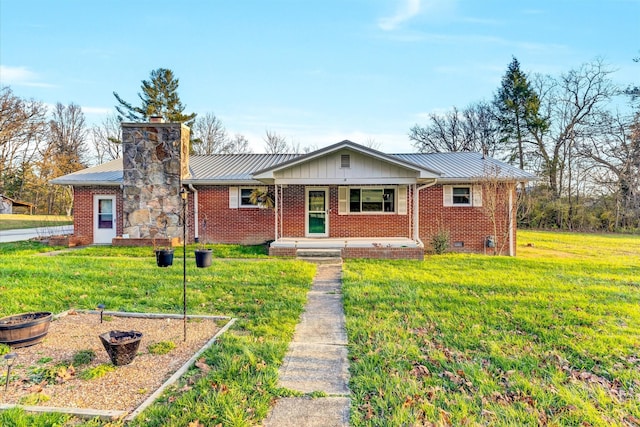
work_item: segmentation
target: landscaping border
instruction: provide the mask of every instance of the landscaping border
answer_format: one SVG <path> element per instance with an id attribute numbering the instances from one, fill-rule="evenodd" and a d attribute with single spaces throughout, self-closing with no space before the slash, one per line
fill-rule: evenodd
<path id="1" fill-rule="evenodd" d="M 187 319 L 229 320 L 223 327 L 157 389 L 136 408 L 132 411 L 106 410 L 99 410 L 88 408 L 51 407 L 43 406 L 28 406 L 16 404 L 0 404 L 0 411 L 15 408 L 19 408 L 28 412 L 41 413 L 62 413 L 85 419 L 91 419 L 97 417 L 102 419 L 113 420 L 121 419 L 125 421 L 132 421 L 149 406 L 171 385 L 177 381 L 214 342 L 234 324 L 237 319 L 226 316 L 186 315 Z M 168 318 L 177 319 L 183 318 L 182 314 L 160 313 L 148 313 L 106 311 L 102 314 L 112 316 L 137 318 L 164 319 Z M 100 312 L 94 310 L 72 310 L 78 313 L 96 314 Z M 70 311 L 65 311 L 53 316 L 57 318 L 67 316 Z"/>

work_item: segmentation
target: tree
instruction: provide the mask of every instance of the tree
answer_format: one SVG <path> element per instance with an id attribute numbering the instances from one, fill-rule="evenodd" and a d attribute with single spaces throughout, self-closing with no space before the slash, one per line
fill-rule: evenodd
<path id="1" fill-rule="evenodd" d="M 185 107 L 180 100 L 178 93 L 179 79 L 176 78 L 171 70 L 163 68 L 159 68 L 150 72 L 150 80 L 143 80 L 141 88 L 143 93 L 137 93 L 142 103 L 139 107 L 125 101 L 115 92 L 113 93 L 119 104 L 115 107 L 119 115 L 118 118 L 121 121 L 125 120 L 135 122 L 148 121 L 151 116 L 162 116 L 166 122 L 176 122 L 185 123 L 191 127 L 196 116 L 196 113 L 184 114 Z"/>
<path id="2" fill-rule="evenodd" d="M 268 154 L 281 154 L 286 153 L 289 149 L 289 145 L 286 140 L 286 138 L 279 135 L 275 131 L 266 130 L 264 139 L 265 143 L 265 149 Z"/>
<path id="3" fill-rule="evenodd" d="M 571 160 L 571 156 L 575 155 L 576 142 L 586 136 L 590 130 L 590 124 L 602 114 L 604 105 L 618 91 L 608 77 L 611 72 L 599 59 L 561 75 L 559 79 L 539 76 L 536 81 L 536 89 L 546 124 L 530 129 L 537 156 L 540 162 L 540 172 L 555 197 L 560 197 L 565 190 L 567 167 Z"/>
<path id="4" fill-rule="evenodd" d="M 55 213 L 66 212 L 69 216 L 73 201 L 70 188 L 63 186 L 52 186 L 48 180 L 86 168 L 86 157 L 88 152 L 87 141 L 88 131 L 85 124 L 85 118 L 80 107 L 73 103 L 68 106 L 57 103 L 52 114 L 52 118 L 49 123 L 49 132 L 47 145 L 42 152 L 39 164 L 39 178 L 43 193 L 42 194 L 46 199 L 46 213 Z"/>
<path id="5" fill-rule="evenodd" d="M 212 113 L 209 113 L 196 119 L 192 128 L 192 135 L 193 141 L 192 146 L 194 154 L 203 155 L 209 155 L 227 152 L 229 143 L 230 142 L 225 128 L 221 121 Z"/>
<path id="6" fill-rule="evenodd" d="M 494 102 L 503 142 L 516 145 L 511 151 L 510 160 L 513 164 L 515 160 L 522 170 L 525 166 L 525 140 L 531 132 L 543 131 L 548 125 L 547 121 L 539 115 L 540 101 L 536 93 L 531 87 L 526 75 L 520 69 L 520 64 L 514 56 L 503 78 L 502 83 L 494 97 Z"/>
<path id="7" fill-rule="evenodd" d="M 21 198 L 21 194 L 27 183 L 25 175 L 31 168 L 36 157 L 39 146 L 42 142 L 47 128 L 46 116 L 47 112 L 46 107 L 40 102 L 32 100 L 25 100 L 15 95 L 9 87 L 2 87 L 0 91 L 0 187 L 3 193 L 11 197 Z"/>
<path id="8" fill-rule="evenodd" d="M 410 129 L 409 138 L 419 152 L 456 152 L 465 151 L 489 153 L 495 154 L 499 149 L 499 139 L 493 113 L 489 104 L 480 102 L 470 105 L 460 112 L 455 106 L 451 111 L 442 114 L 430 113 L 428 125 L 424 126 L 415 125 Z"/>
<path id="9" fill-rule="evenodd" d="M 91 131 L 93 139 L 92 140 L 96 156 L 96 161 L 98 165 L 121 157 L 122 151 L 121 132 L 120 123 L 116 115 L 110 115 L 101 124 L 97 124 L 92 127 Z"/>
<path id="10" fill-rule="evenodd" d="M 615 186 L 616 202 L 614 228 L 631 228 L 640 226 L 640 115 L 636 113 L 631 117 L 623 117 L 618 114 L 605 113 L 601 116 L 601 121 L 593 125 L 579 146 L 579 153 L 595 162 L 594 166 L 606 171 L 605 182 L 613 182 Z"/>

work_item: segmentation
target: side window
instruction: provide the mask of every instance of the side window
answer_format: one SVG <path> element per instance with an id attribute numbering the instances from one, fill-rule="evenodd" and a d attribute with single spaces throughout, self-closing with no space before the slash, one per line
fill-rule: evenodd
<path id="1" fill-rule="evenodd" d="M 453 199 L 452 198 L 453 205 L 462 205 L 466 206 L 471 205 L 471 188 L 467 186 L 463 187 L 453 187 L 452 195 Z"/>
<path id="2" fill-rule="evenodd" d="M 240 191 L 240 206 L 243 207 L 253 207 L 257 205 L 253 203 L 251 203 L 250 196 L 254 189 L 252 188 L 241 188 Z"/>

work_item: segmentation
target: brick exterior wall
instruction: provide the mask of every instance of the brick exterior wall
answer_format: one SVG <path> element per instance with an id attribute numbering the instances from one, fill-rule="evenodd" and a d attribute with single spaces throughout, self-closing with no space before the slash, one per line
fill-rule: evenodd
<path id="1" fill-rule="evenodd" d="M 431 238 L 440 230 L 449 232 L 449 250 L 458 252 L 493 253 L 493 249 L 484 247 L 487 236 L 496 235 L 497 249 L 502 249 L 502 254 L 508 254 L 509 243 L 508 238 L 508 191 L 515 191 L 513 187 L 500 186 L 493 197 L 486 187 L 483 192 L 483 207 L 443 207 L 443 185 L 437 185 L 420 191 L 420 213 L 419 217 L 420 237 L 424 244 L 426 250 L 431 250 Z M 494 216 L 496 220 L 496 231 L 490 218 Z M 457 241 L 464 245 L 460 247 L 454 246 Z M 495 205 L 495 209 L 490 209 L 489 204 Z M 515 219 L 515 203 L 513 215 Z M 494 215 L 489 212 L 494 211 Z"/>
<path id="2" fill-rule="evenodd" d="M 116 195 L 116 218 L 114 219 L 116 226 L 116 234 L 120 236 L 123 232 L 123 213 L 122 209 L 123 203 L 122 191 L 119 187 L 105 186 L 94 186 L 90 187 L 74 187 L 74 236 L 89 243 L 93 243 L 94 219 L 94 195 Z"/>
<path id="3" fill-rule="evenodd" d="M 209 242 L 217 243 L 261 244 L 267 241 L 274 240 L 275 221 L 273 209 L 252 208 L 229 208 L 229 186 L 198 186 L 199 210 L 199 228 L 201 241 L 205 240 Z M 189 217 L 193 222 L 193 195 L 190 199 Z M 207 221 L 206 236 L 203 235 L 202 224 L 205 217 Z M 193 239 L 193 227 L 190 227 L 190 239 Z"/>
<path id="4" fill-rule="evenodd" d="M 420 213 L 419 217 L 420 235 L 427 251 L 431 248 L 431 237 L 441 229 L 449 233 L 450 251 L 490 253 L 491 249 L 485 247 L 486 236 L 496 235 L 498 249 L 504 254 L 508 254 L 508 193 L 506 188 L 499 189 L 496 201 L 496 214 L 497 232 L 494 232 L 491 216 L 487 213 L 490 196 L 485 189 L 483 199 L 483 207 L 443 207 L 443 185 L 436 185 L 420 191 Z M 200 239 L 212 243 L 260 244 L 274 239 L 274 209 L 246 208 L 229 208 L 229 186 L 198 186 Z M 407 215 L 386 214 L 374 215 L 338 215 L 338 186 L 328 186 L 330 195 L 329 237 L 412 237 L 410 229 L 412 218 L 411 210 Z M 74 192 L 76 236 L 87 237 L 93 242 L 93 194 L 117 194 L 117 234 L 122 235 L 122 191 L 117 187 L 75 187 Z M 282 237 L 303 237 L 305 233 L 305 186 L 291 185 L 284 189 L 281 205 L 283 212 Z M 405 248 L 349 248 L 342 254 L 346 257 L 374 257 L 419 259 L 415 249 Z M 194 196 L 190 193 L 188 209 L 188 241 L 192 242 L 194 238 Z M 296 252 L 278 248 L 272 251 L 272 255 L 293 256 Z M 205 216 L 207 220 L 206 237 L 203 233 L 202 224 Z M 453 242 L 462 242 L 463 247 L 455 247 Z M 509 187 L 510 191 L 514 192 L 514 187 Z"/>

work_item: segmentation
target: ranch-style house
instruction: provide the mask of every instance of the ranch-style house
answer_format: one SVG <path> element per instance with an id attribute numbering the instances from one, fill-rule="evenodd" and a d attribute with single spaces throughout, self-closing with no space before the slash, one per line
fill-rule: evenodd
<path id="1" fill-rule="evenodd" d="M 182 190 L 188 192 L 187 209 L 188 241 L 203 241 L 207 243 L 268 244 L 272 256 L 295 256 L 298 250 L 308 248 L 340 250 L 343 258 L 362 257 L 422 259 L 434 238 L 446 239 L 448 250 L 516 255 L 516 190 L 519 183 L 536 179 L 533 175 L 476 152 L 387 154 L 346 140 L 306 154 L 225 154 L 202 156 L 189 156 L 190 129 L 182 124 L 154 121 L 147 123 L 122 123 L 123 158 L 54 179 L 53 184 L 73 186 L 74 199 L 74 239 L 85 244 L 112 244 L 114 240 L 149 241 L 166 234 L 170 237 L 181 237 Z M 264 205 L 250 196 L 257 189 L 261 194 Z"/>

